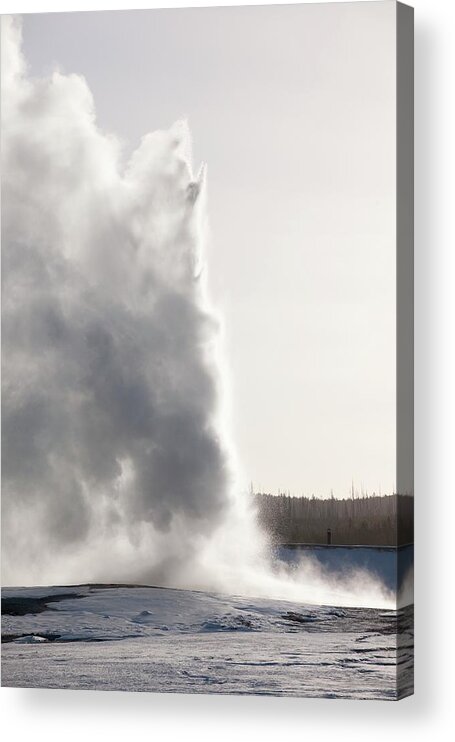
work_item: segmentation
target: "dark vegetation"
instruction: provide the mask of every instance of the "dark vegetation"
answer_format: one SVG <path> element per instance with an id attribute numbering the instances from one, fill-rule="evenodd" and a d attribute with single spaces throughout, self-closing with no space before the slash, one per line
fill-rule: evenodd
<path id="1" fill-rule="evenodd" d="M 327 544 L 327 530 L 331 530 L 331 544 L 395 546 L 413 542 L 413 497 L 408 495 L 395 495 L 351 497 L 346 499 L 306 497 L 296 497 L 284 494 L 276 495 L 257 493 L 253 495 L 257 507 L 259 521 L 275 543 L 294 543 Z"/>

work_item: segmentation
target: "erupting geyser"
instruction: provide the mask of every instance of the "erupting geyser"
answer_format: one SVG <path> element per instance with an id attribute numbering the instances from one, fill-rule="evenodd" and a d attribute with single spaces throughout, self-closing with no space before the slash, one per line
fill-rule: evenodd
<path id="1" fill-rule="evenodd" d="M 212 532 L 230 504 L 231 478 L 218 413 L 217 373 L 214 352 L 216 325 L 205 298 L 200 268 L 203 239 L 203 170 L 195 180 L 189 160 L 189 133 L 185 123 L 145 136 L 125 167 L 121 165 L 118 141 L 97 130 L 91 94 L 83 78 L 55 72 L 50 79 L 32 80 L 26 76 L 19 48 L 20 27 L 9 18 L 4 27 L 3 89 L 4 257 L 4 500 L 5 576 L 9 580 L 118 576 L 118 570 L 133 577 L 126 552 L 142 552 L 138 563 L 173 564 L 183 553 L 186 562 L 195 540 Z M 86 550 L 91 558 L 84 566 Z"/>
<path id="2" fill-rule="evenodd" d="M 43 584 L 91 581 L 136 581 L 312 600 L 334 600 L 332 585 L 325 591 L 314 567 L 292 578 L 268 564 L 266 544 L 246 503 L 223 425 L 221 363 L 217 349 L 218 324 L 207 300 L 201 268 L 204 239 L 204 172 L 192 176 L 188 127 L 184 123 L 146 135 L 125 165 L 117 139 L 97 129 L 92 96 L 83 78 L 56 72 L 48 79 L 29 78 L 20 48 L 21 27 L 16 19 L 2 18 L 3 323 L 3 579 L 6 584 Z"/>

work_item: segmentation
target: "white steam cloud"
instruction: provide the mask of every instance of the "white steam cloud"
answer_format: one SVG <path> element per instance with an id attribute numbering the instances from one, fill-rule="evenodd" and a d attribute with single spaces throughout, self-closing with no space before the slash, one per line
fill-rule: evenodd
<path id="1" fill-rule="evenodd" d="M 185 124 L 145 136 L 125 168 L 121 169 L 119 143 L 97 130 L 91 93 L 82 77 L 55 72 L 48 80 L 27 80 L 19 47 L 20 26 L 14 20 L 4 19 L 3 40 L 3 316 L 4 530 L 7 556 L 6 573 L 18 570 L 23 560 L 28 571 L 31 551 L 37 568 L 47 551 L 55 560 L 69 552 L 71 561 L 80 546 L 109 536 L 118 529 L 136 544 L 145 523 L 168 536 L 179 520 L 187 521 L 182 532 L 204 533 L 220 519 L 229 502 L 229 473 L 216 419 L 217 403 L 212 343 L 216 330 L 204 298 L 200 275 L 202 173 L 194 180 L 188 160 L 189 136 Z"/>
<path id="2" fill-rule="evenodd" d="M 241 489 L 222 421 L 217 322 L 207 300 L 203 280 L 204 208 L 204 172 L 191 173 L 189 128 L 184 123 L 146 135 L 125 166 L 118 141 L 97 128 L 92 97 L 84 78 L 55 71 L 49 79 L 30 79 L 21 51 L 21 28 L 17 18 L 2 18 L 2 39 L 3 447 L 3 579 L 6 584 L 48 584 L 102 580 L 131 581 L 229 591 L 323 603 L 385 605 L 391 600 L 369 576 L 356 577 L 344 585 L 327 583 L 311 561 L 304 564 L 291 576 L 280 566 L 270 567 L 266 544 L 244 499 L 237 494 Z"/>

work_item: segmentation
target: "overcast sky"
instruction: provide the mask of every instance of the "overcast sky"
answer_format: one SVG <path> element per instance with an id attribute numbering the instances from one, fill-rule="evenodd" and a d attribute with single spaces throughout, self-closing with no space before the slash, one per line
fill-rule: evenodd
<path id="1" fill-rule="evenodd" d="M 195 161 L 208 163 L 210 238 L 208 257 L 210 295 L 224 319 L 231 386 L 234 439 L 247 476 L 262 491 L 290 490 L 293 494 L 346 495 L 353 479 L 359 489 L 390 491 L 395 484 L 395 2 L 314 5 L 28 15 L 24 20 L 24 51 L 34 75 L 49 73 L 56 64 L 65 71 L 84 75 L 94 95 L 100 127 L 121 137 L 129 153 L 147 131 L 166 127 L 185 115 L 193 133 Z"/>

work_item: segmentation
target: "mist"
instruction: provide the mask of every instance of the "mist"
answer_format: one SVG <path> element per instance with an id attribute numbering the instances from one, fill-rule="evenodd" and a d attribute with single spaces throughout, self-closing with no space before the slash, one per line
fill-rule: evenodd
<path id="1" fill-rule="evenodd" d="M 350 575 L 336 585 L 309 559 L 292 571 L 272 560 L 267 539 L 257 525 L 226 420 L 227 370 L 222 348 L 221 321 L 210 303 L 204 254 L 207 232 L 205 167 L 193 172 L 189 126 L 182 120 L 166 131 L 147 133 L 129 159 L 116 137 L 97 128 L 93 97 L 83 77 L 55 70 L 49 78 L 30 78 L 21 50 L 21 26 L 17 17 L 2 19 L 2 282 L 3 300 L 2 423 L 3 427 L 2 568 L 3 583 L 16 585 L 126 581 L 345 605 L 392 606 L 393 599 L 370 574 Z"/>

